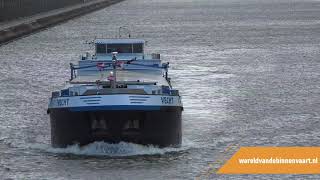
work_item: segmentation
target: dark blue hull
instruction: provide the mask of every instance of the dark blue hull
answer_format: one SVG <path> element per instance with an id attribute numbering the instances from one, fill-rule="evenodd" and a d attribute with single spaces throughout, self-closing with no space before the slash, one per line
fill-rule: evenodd
<path id="1" fill-rule="evenodd" d="M 161 147 L 173 146 L 177 147 L 181 146 L 181 140 L 182 136 L 181 127 L 181 121 L 182 107 L 163 107 L 159 110 L 120 110 L 86 111 L 71 111 L 66 108 L 59 108 L 49 109 L 51 124 L 51 141 L 53 147 L 65 147 L 69 145 L 77 143 L 81 145 L 85 145 L 95 141 L 103 141 L 113 143 L 117 143 L 121 141 L 129 142 L 146 145 L 155 145 Z"/>

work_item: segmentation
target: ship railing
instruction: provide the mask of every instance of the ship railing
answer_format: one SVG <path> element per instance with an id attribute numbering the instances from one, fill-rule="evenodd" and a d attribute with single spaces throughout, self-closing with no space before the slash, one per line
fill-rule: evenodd
<path id="1" fill-rule="evenodd" d="M 110 81 L 103 81 L 98 80 L 94 81 L 69 81 L 70 84 L 77 84 L 94 85 L 110 85 Z M 155 85 L 158 83 L 154 81 L 155 82 L 149 82 L 133 81 L 117 81 L 117 84 L 124 85 Z"/>
<path id="2" fill-rule="evenodd" d="M 85 69 L 96 67 L 98 71 L 110 70 L 106 68 L 113 66 L 113 62 L 97 62 L 96 64 L 92 65 L 83 66 L 75 65 L 72 63 L 70 63 L 70 68 L 71 72 L 70 77 L 70 81 L 77 77 L 77 73 L 76 75 L 76 70 Z M 165 75 L 166 79 L 170 81 L 169 77 L 168 79 L 168 74 L 169 62 L 167 63 L 163 63 L 162 66 L 149 65 L 141 64 L 136 64 L 133 62 L 137 60 L 135 59 L 131 60 L 128 61 L 124 63 L 126 64 L 130 64 L 138 66 L 147 67 L 149 67 L 163 69 L 165 70 Z M 116 66 L 118 67 L 121 67 L 121 64 L 117 64 L 116 62 Z"/>

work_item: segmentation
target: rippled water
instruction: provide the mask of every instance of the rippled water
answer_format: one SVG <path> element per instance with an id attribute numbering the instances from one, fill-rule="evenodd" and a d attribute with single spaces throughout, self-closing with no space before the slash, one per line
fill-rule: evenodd
<path id="1" fill-rule="evenodd" d="M 275 0 L 269 1 L 247 0 L 153 0 L 128 0 L 120 3 L 0 47 L 0 179 L 10 178 L 17 179 L 180 179 L 192 179 L 205 173 L 209 168 L 208 164 L 229 158 L 233 152 L 222 153 L 229 145 L 249 146 L 318 146 L 320 137 L 319 111 L 320 107 L 320 70 L 320 2 L 315 0 Z M 185 108 L 183 115 L 183 147 L 178 149 L 172 148 L 160 149 L 156 147 L 147 147 L 123 142 L 117 145 L 97 142 L 81 148 L 75 145 L 65 149 L 55 149 L 50 147 L 50 128 L 46 108 L 51 91 L 62 87 L 69 76 L 69 62 L 76 62 L 80 54 L 89 48 L 83 43 L 96 37 L 115 37 L 118 26 L 127 26 L 131 29 L 133 36 L 142 37 L 148 41 L 147 51 L 161 53 L 164 61 L 169 61 L 171 65 L 170 74 L 173 80 L 173 85 L 181 91 Z M 234 179 L 263 179 L 320 178 L 315 176 L 251 175 L 233 176 L 212 174 L 209 178 Z"/>

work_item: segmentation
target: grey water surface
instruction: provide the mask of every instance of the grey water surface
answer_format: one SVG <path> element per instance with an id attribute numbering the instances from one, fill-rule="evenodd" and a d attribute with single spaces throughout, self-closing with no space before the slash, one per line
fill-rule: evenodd
<path id="1" fill-rule="evenodd" d="M 56 26 L 0 47 L 0 179 L 165 179 L 193 179 L 200 176 L 200 179 L 319 179 L 319 176 L 305 175 L 223 175 L 209 174 L 211 162 L 217 169 L 220 165 L 217 160 L 225 161 L 234 153 L 239 146 L 319 146 L 320 141 L 320 96 L 320 1 L 314 0 L 128 0 Z M 148 42 L 146 51 L 161 53 L 162 60 L 170 62 L 171 68 L 169 72 L 174 86 L 181 91 L 185 110 L 183 114 L 183 146 L 179 148 L 167 148 L 147 147 L 123 142 L 117 145 L 97 142 L 81 148 L 76 145 L 65 149 L 55 149 L 50 147 L 50 126 L 46 108 L 51 91 L 61 88 L 69 77 L 69 62 L 76 63 L 80 54 L 93 49 L 83 42 L 97 37 L 115 37 L 119 26 L 129 26 L 134 37 L 145 38 Z M 224 152 L 230 146 L 235 147 L 232 151 Z"/>

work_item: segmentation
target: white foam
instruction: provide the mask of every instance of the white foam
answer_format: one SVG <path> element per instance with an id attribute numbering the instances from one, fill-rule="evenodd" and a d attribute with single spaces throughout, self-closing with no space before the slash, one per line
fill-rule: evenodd
<path id="1" fill-rule="evenodd" d="M 171 147 L 161 148 L 151 145 L 146 146 L 132 143 L 122 142 L 116 144 L 112 144 L 104 142 L 94 142 L 90 144 L 84 146 L 80 146 L 76 144 L 69 146 L 66 148 L 54 148 L 49 145 L 45 144 L 32 144 L 30 148 L 43 150 L 50 153 L 63 154 L 85 155 L 92 156 L 125 156 L 146 155 L 150 155 L 163 154 L 171 152 L 177 152 L 184 151 L 192 147 L 193 143 L 188 141 L 184 141 L 182 147 L 178 148 Z"/>

